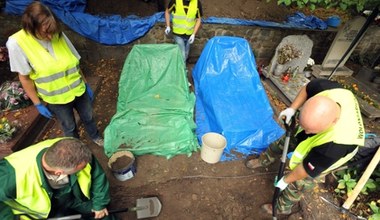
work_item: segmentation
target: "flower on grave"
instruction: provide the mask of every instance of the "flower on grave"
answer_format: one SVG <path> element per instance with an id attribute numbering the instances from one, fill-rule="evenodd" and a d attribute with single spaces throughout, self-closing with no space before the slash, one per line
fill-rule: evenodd
<path id="1" fill-rule="evenodd" d="M 307 62 L 307 66 L 305 67 L 305 71 L 311 71 L 312 70 L 312 66 L 315 64 L 314 59 L 310 58 L 309 58 Z"/>
<path id="2" fill-rule="evenodd" d="M 0 110 L 3 111 L 9 111 L 18 109 L 26 107 L 32 104 L 31 100 L 30 99 L 27 95 L 25 91 L 22 87 L 20 82 L 18 81 L 7 81 L 0 85 Z"/>
<path id="3" fill-rule="evenodd" d="M 16 130 L 16 126 L 12 125 L 8 120 L 8 119 L 4 117 L 0 119 L 0 144 L 4 143 L 10 140 L 11 140 L 17 129 Z"/>
<path id="4" fill-rule="evenodd" d="M 302 56 L 302 52 L 294 47 L 294 46 L 290 44 L 286 44 L 278 50 L 278 58 L 277 60 L 278 64 L 282 64 L 282 65 L 287 63 L 296 58 L 298 58 Z"/>

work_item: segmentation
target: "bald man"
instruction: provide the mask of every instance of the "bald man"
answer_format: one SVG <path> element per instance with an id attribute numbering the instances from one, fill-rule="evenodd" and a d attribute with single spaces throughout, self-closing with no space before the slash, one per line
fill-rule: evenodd
<path id="1" fill-rule="evenodd" d="M 299 123 L 300 127 L 290 144 L 289 149 L 295 149 L 289 162 L 289 167 L 291 171 L 287 174 L 274 185 L 283 191 L 277 203 L 277 213 L 288 215 L 292 213 L 292 207 L 299 202 L 303 193 L 313 189 L 314 185 L 313 179 L 321 175 L 323 175 L 341 166 L 354 157 L 360 146 L 364 146 L 364 138 L 365 132 L 358 103 L 352 92 L 343 88 L 339 83 L 323 79 L 316 79 L 311 81 L 301 89 L 291 106 L 280 113 L 279 118 L 289 124 L 297 109 L 302 107 L 299 117 Z M 269 146 L 267 150 L 260 155 L 258 159 L 251 159 L 246 162 L 246 166 L 251 169 L 268 166 L 274 162 L 277 154 L 282 152 L 283 138 Z M 261 207 L 269 214 L 272 214 L 272 204 L 265 204 Z"/>

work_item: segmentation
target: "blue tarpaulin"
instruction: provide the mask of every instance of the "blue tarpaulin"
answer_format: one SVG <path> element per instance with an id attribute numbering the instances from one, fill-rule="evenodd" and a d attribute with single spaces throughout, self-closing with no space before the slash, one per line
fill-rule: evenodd
<path id="1" fill-rule="evenodd" d="M 219 133 L 226 137 L 227 141 L 227 145 L 222 156 L 222 161 L 236 159 L 235 151 L 244 155 L 248 155 L 252 153 L 259 153 L 263 150 L 271 143 L 283 135 L 284 131 L 273 119 L 273 111 L 271 107 L 264 88 L 260 80 L 256 67 L 255 59 L 249 44 L 244 38 L 221 36 L 210 39 L 203 50 L 193 70 L 193 76 L 195 88 L 196 102 L 196 120 L 197 128 L 196 132 L 198 140 L 201 144 L 201 139 L 202 135 L 208 132 L 214 132 Z"/>
<path id="2" fill-rule="evenodd" d="M 44 4 L 48 5 L 60 20 L 75 31 L 83 36 L 103 44 L 110 45 L 120 45 L 127 44 L 143 36 L 154 26 L 156 22 L 164 22 L 164 13 L 160 12 L 156 13 L 151 16 L 143 17 L 138 17 L 133 15 L 126 17 L 122 17 L 118 15 L 104 16 L 98 16 L 85 13 L 86 0 L 41 0 Z M 230 18 L 214 17 L 210 17 L 202 20 L 203 23 L 225 24 L 255 26 L 269 27 L 288 28 L 315 29 L 327 29 L 326 23 L 314 16 L 306 16 L 301 13 L 297 13 L 293 16 L 290 16 L 286 22 L 281 23 L 257 20 L 247 20 Z M 6 0 L 5 12 L 10 14 L 21 15 L 25 9 L 33 0 Z"/>

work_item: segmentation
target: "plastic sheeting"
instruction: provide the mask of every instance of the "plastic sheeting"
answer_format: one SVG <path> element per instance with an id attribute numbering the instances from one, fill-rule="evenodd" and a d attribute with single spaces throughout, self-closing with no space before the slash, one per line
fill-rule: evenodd
<path id="1" fill-rule="evenodd" d="M 126 17 L 122 17 L 118 15 L 104 16 L 96 16 L 84 13 L 86 2 L 85 0 L 41 0 L 44 4 L 48 5 L 61 21 L 81 35 L 100 43 L 108 45 L 120 45 L 127 44 L 143 36 L 153 27 L 156 22 L 164 22 L 164 12 L 159 12 L 151 16 L 141 18 L 133 15 Z M 325 22 L 314 16 L 307 16 L 298 12 L 288 18 L 286 22 L 281 23 L 257 20 L 248 20 L 228 18 L 218 17 L 211 17 L 201 20 L 204 23 L 226 24 L 284 28 L 320 29 L 324 30 L 328 27 Z M 21 15 L 25 9 L 26 6 L 30 4 L 33 0 L 6 0 L 5 12 L 11 14 Z"/>
<path id="2" fill-rule="evenodd" d="M 151 16 L 141 18 L 133 15 L 124 18 L 118 15 L 104 16 L 95 16 L 90 14 L 84 13 L 86 2 L 85 0 L 62 0 L 58 1 L 54 0 L 41 0 L 45 5 L 49 6 L 56 16 L 69 27 L 83 36 L 103 44 L 110 45 L 120 45 L 127 44 L 143 36 L 152 28 L 159 18 L 163 18 L 163 12 L 155 14 Z M 33 0 L 7 0 L 6 3 L 5 12 L 11 14 L 21 15 L 25 9 Z"/>
<path id="3" fill-rule="evenodd" d="M 119 150 L 130 150 L 134 155 L 153 154 L 170 158 L 178 154 L 185 154 L 189 156 L 199 147 L 195 133 L 195 125 L 193 117 L 195 98 L 194 94 L 189 92 L 188 84 L 182 55 L 178 46 L 173 44 L 148 44 L 144 45 L 135 45 L 132 49 L 127 58 L 124 65 L 119 82 L 119 93 L 117 105 L 117 111 L 110 123 L 105 130 L 105 154 L 110 157 L 113 153 Z"/>
<path id="4" fill-rule="evenodd" d="M 193 70 L 193 77 L 195 86 L 196 104 L 196 112 L 197 136 L 200 143 L 202 135 L 208 132 L 216 132 L 225 136 L 228 142 L 222 156 L 222 161 L 237 159 L 235 152 L 245 155 L 255 153 L 259 153 L 263 150 L 271 143 L 283 135 L 284 131 L 273 119 L 273 111 L 270 105 L 256 69 L 255 59 L 249 44 L 245 39 L 236 37 L 214 37 L 208 41 L 200 57 Z"/>

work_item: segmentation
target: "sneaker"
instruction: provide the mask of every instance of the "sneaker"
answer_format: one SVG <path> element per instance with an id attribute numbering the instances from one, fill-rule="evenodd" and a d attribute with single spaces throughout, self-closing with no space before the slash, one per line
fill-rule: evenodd
<path id="1" fill-rule="evenodd" d="M 99 138 L 94 139 L 93 142 L 99 146 L 99 147 L 103 147 L 104 145 L 104 139 L 99 137 Z"/>
<path id="2" fill-rule="evenodd" d="M 261 206 L 261 209 L 264 210 L 265 213 L 272 215 L 272 204 L 268 204 L 270 203 L 266 204 L 265 204 Z M 291 209 L 289 210 L 279 210 L 277 207 L 277 214 L 282 215 L 288 215 L 292 214 L 292 210 Z"/>

